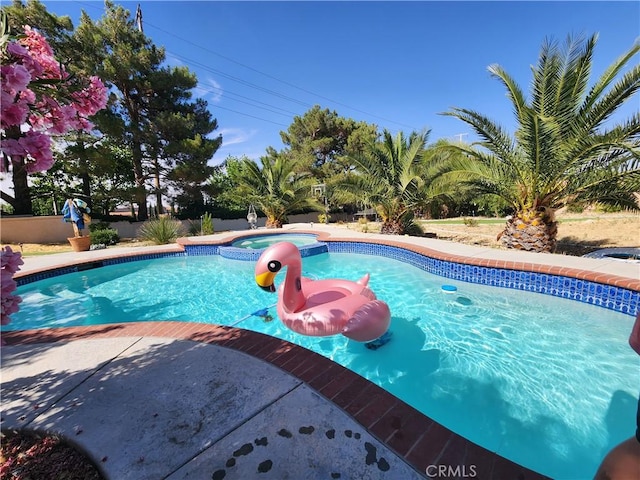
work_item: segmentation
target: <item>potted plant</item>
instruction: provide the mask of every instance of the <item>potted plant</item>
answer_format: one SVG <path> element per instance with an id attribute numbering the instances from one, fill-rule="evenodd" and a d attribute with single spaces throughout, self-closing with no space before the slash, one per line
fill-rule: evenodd
<path id="1" fill-rule="evenodd" d="M 74 231 L 74 237 L 68 237 L 68 240 L 74 251 L 89 251 L 91 244 L 91 239 L 90 235 L 83 235 L 82 230 L 90 223 L 91 219 L 88 214 L 90 210 L 86 202 L 80 199 L 67 199 L 62 211 L 64 221 L 72 223 Z"/>

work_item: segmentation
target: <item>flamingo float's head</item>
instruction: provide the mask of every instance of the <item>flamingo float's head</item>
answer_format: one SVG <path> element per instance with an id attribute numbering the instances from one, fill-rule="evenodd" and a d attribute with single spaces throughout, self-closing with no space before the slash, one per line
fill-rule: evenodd
<path id="1" fill-rule="evenodd" d="M 279 242 L 272 245 L 265 250 L 259 258 L 255 268 L 255 279 L 258 286 L 267 291 L 271 292 L 275 292 L 274 280 L 277 274 L 283 267 L 291 264 L 297 261 L 300 265 L 300 254 L 298 249 L 293 243 L 287 242 Z"/>

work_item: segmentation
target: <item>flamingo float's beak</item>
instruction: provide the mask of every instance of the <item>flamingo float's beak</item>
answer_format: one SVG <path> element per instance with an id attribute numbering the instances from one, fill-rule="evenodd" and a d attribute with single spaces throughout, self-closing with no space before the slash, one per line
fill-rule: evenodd
<path id="1" fill-rule="evenodd" d="M 257 274 L 255 278 L 257 285 L 261 287 L 264 290 L 270 292 L 275 292 L 274 280 L 276 273 L 268 271 L 260 274 Z"/>

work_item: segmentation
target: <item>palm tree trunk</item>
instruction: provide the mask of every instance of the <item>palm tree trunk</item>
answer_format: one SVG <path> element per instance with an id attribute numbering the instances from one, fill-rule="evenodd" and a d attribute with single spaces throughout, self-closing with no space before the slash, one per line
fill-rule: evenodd
<path id="1" fill-rule="evenodd" d="M 555 251 L 557 240 L 557 225 L 553 213 L 550 209 L 545 208 L 539 211 L 533 209 L 516 213 L 507 223 L 503 232 L 499 237 L 503 246 L 507 248 L 536 252 L 552 253 Z"/>
<path id="2" fill-rule="evenodd" d="M 402 224 L 398 221 L 394 220 L 387 220 L 382 223 L 380 233 L 382 234 L 397 235 L 401 235 L 404 233 Z"/>
<path id="3" fill-rule="evenodd" d="M 282 228 L 283 224 L 281 220 L 275 217 L 267 217 L 265 228 L 269 229 L 274 228 Z"/>

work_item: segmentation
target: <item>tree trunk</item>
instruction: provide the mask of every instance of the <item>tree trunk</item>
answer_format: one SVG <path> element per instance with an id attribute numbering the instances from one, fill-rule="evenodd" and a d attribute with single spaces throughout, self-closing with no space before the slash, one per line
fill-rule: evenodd
<path id="1" fill-rule="evenodd" d="M 267 217 L 265 228 L 282 228 L 283 224 L 281 223 L 283 222 L 276 218 Z"/>
<path id="2" fill-rule="evenodd" d="M 137 139 L 134 139 L 132 147 L 134 172 L 136 189 L 135 190 L 135 201 L 138 205 L 138 211 L 137 220 L 144 221 L 148 219 L 147 196 L 144 173 L 142 165 L 142 151 L 140 143 Z"/>
<path id="3" fill-rule="evenodd" d="M 162 202 L 162 195 L 160 177 L 160 167 L 157 157 L 154 160 L 154 183 L 156 198 L 157 208 L 157 212 L 159 216 L 164 213 Z"/>
<path id="4" fill-rule="evenodd" d="M 79 133 L 78 136 L 78 145 L 80 148 L 80 153 L 78 159 L 80 174 L 79 174 L 82 184 L 82 193 L 85 198 L 84 199 L 87 203 L 90 209 L 93 210 L 93 206 L 91 198 L 91 184 L 89 172 L 89 166 L 85 150 L 85 145 L 81 138 Z"/>
<path id="5" fill-rule="evenodd" d="M 552 253 L 555 251 L 557 240 L 557 225 L 553 213 L 550 209 L 544 209 L 540 211 L 531 210 L 516 213 L 507 223 L 500 237 L 501 242 L 506 248 L 537 252 Z"/>
<path id="6" fill-rule="evenodd" d="M 14 189 L 14 196 L 12 205 L 14 210 L 13 214 L 20 215 L 33 215 L 33 209 L 28 182 L 28 178 L 25 161 L 21 158 L 17 161 L 14 157 L 12 160 L 12 177 Z"/>
<path id="7" fill-rule="evenodd" d="M 380 233 L 383 234 L 395 235 L 399 235 L 403 234 L 403 227 L 401 223 L 402 222 L 389 220 L 382 223 Z"/>

